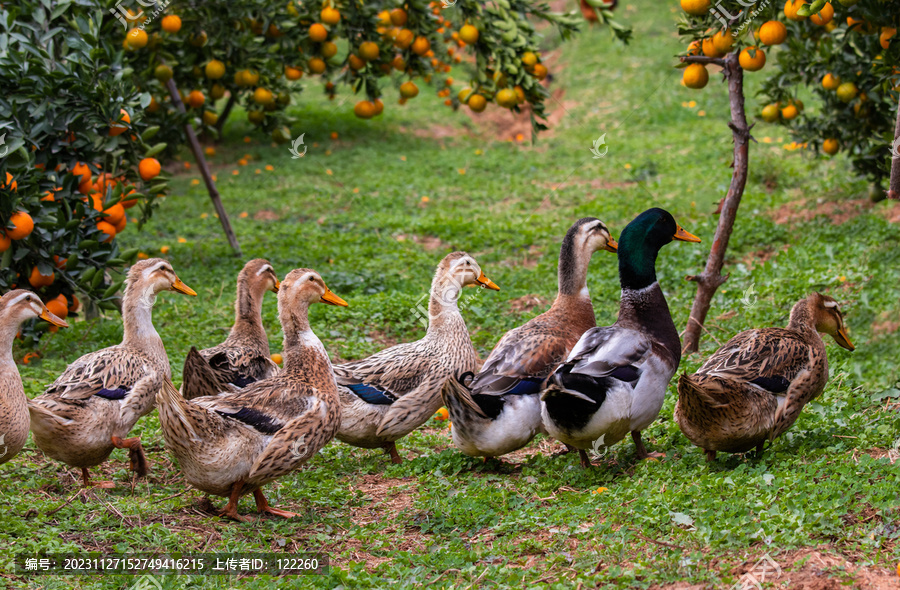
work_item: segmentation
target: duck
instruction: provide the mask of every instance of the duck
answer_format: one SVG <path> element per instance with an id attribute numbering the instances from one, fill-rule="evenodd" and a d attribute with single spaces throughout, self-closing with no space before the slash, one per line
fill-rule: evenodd
<path id="1" fill-rule="evenodd" d="M 674 240 L 700 242 L 699 238 L 681 228 L 669 212 L 659 208 L 652 208 L 642 213 L 629 223 L 621 234 L 618 245 L 618 257 L 621 292 L 618 319 L 613 325 L 588 329 L 580 338 L 565 361 L 554 370 L 541 393 L 541 414 L 544 427 L 550 436 L 579 450 L 582 466 L 586 468 L 592 464 L 585 450 L 611 447 L 631 432 L 639 460 L 650 457 L 642 441 L 641 432 L 656 419 L 661 409 L 669 382 L 675 374 L 681 358 L 681 343 L 664 295 L 656 277 L 655 263 L 660 249 Z"/>
<path id="2" fill-rule="evenodd" d="M 22 381 L 12 354 L 13 343 L 20 326 L 28 320 L 39 318 L 57 327 L 69 327 L 65 321 L 52 313 L 35 293 L 17 288 L 0 297 L 0 465 L 6 463 L 18 454 L 26 443 L 29 431 L 29 416 L 27 400 Z"/>
<path id="3" fill-rule="evenodd" d="M 187 399 L 216 394 L 227 390 L 232 391 L 242 388 L 251 383 L 274 376 L 278 370 L 278 365 L 272 360 L 267 336 L 263 326 L 261 314 L 264 295 L 268 290 L 277 293 L 280 283 L 271 264 L 266 259 L 255 259 L 246 263 L 238 275 L 234 324 L 226 340 L 216 346 L 198 351 L 196 347 L 191 348 L 185 359 L 182 376 L 182 395 Z"/>
<path id="4" fill-rule="evenodd" d="M 674 419 L 687 438 L 706 453 L 707 462 L 715 460 L 716 452 L 743 453 L 755 448 L 759 455 L 763 452 L 765 441 L 772 441 L 790 428 L 797 419 L 805 405 L 822 394 L 827 383 L 829 374 L 825 344 L 819 333 L 829 334 L 841 348 L 851 351 L 856 349 L 850 340 L 838 302 L 830 296 L 815 292 L 798 301 L 792 308 L 786 328 L 768 328 L 747 330 L 736 335 L 710 357 L 695 374 L 681 374 L 677 385 L 678 397 L 674 411 Z"/>
<path id="5" fill-rule="evenodd" d="M 398 344 L 363 359 L 334 366 L 342 407 L 342 420 L 336 438 L 344 443 L 363 448 L 383 448 L 393 463 L 400 463 L 401 459 L 395 442 L 427 421 L 441 407 L 441 389 L 447 380 L 461 373 L 475 370 L 478 358 L 465 323 L 458 306 L 463 287 L 475 286 L 498 291 L 498 286 L 486 276 L 474 258 L 465 252 L 459 251 L 446 255 L 438 265 L 430 288 L 426 336 L 418 341 Z"/>
<path id="6" fill-rule="evenodd" d="M 334 437 L 340 423 L 341 407 L 331 361 L 322 343 L 311 329 L 308 317 L 309 305 L 320 303 L 346 307 L 347 303 L 328 289 L 320 275 L 312 269 L 293 269 L 282 282 L 278 294 L 278 312 L 284 335 L 284 368 L 275 376 L 249 384 L 243 390 L 185 400 L 169 380 L 157 395 L 160 423 L 167 449 L 180 466 L 187 483 L 205 493 L 228 498 L 228 503 L 218 514 L 242 522 L 248 520 L 238 513 L 238 502 L 242 496 L 253 493 L 259 513 L 289 518 L 297 514 L 270 506 L 262 490 L 262 486 L 288 474 L 302 466 Z"/>
<path id="7" fill-rule="evenodd" d="M 584 332 L 596 325 L 593 307 L 587 285 L 587 273 L 592 254 L 600 249 L 616 253 L 617 245 L 606 225 L 597 218 L 585 217 L 575 222 L 567 231 L 560 249 L 558 269 L 558 294 L 548 310 L 509 332 L 500 339 L 477 374 L 468 373 L 448 382 L 442 392 L 451 424 L 451 435 L 455 446 L 467 456 L 496 458 L 524 447 L 542 430 L 540 394 L 543 381 L 566 356 Z"/>
<path id="8" fill-rule="evenodd" d="M 194 297 L 197 293 L 181 281 L 168 261 L 156 257 L 136 262 L 128 271 L 122 303 L 124 335 L 120 344 L 84 355 L 71 364 L 43 393 L 29 402 L 30 424 L 36 446 L 47 456 L 82 470 L 84 487 L 113 488 L 116 483 L 105 481 L 90 483 L 89 468 L 103 463 L 115 448 L 129 449 L 130 468 L 140 478 L 150 471 L 139 437 L 125 438 L 138 420 L 154 408 L 156 395 L 166 378 L 171 378 L 171 369 L 163 343 L 152 322 L 152 309 L 159 293 L 169 290 Z"/>

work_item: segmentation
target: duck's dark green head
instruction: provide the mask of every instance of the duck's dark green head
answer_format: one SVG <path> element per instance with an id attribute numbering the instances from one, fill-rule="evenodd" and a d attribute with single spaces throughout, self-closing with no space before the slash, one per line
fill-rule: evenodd
<path id="1" fill-rule="evenodd" d="M 660 208 L 653 208 L 644 212 L 627 225 L 621 234 L 618 244 L 619 273 L 622 288 L 637 290 L 645 288 L 656 281 L 655 264 L 658 253 L 661 248 L 675 239 L 685 241 L 700 242 L 699 238 L 687 232 L 680 227 L 670 213 Z"/>

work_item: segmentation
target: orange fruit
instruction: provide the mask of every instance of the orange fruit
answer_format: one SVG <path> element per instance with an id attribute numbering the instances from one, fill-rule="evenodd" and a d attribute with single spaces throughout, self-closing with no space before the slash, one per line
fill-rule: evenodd
<path id="1" fill-rule="evenodd" d="M 144 181 L 148 181 L 158 176 L 161 170 L 161 166 L 158 160 L 154 158 L 144 158 L 139 163 L 139 175 Z"/>
<path id="2" fill-rule="evenodd" d="M 710 0 L 681 0 L 680 3 L 682 10 L 691 15 L 696 16 L 701 16 L 707 13 L 710 7 Z"/>
<path id="3" fill-rule="evenodd" d="M 116 230 L 114 225 L 106 221 L 97 221 L 97 228 L 101 233 L 106 235 L 105 239 L 102 236 L 98 239 L 104 243 L 109 243 L 114 239 L 116 234 Z"/>
<path id="4" fill-rule="evenodd" d="M 780 115 L 780 111 L 778 105 L 773 103 L 768 105 L 762 109 L 761 114 L 762 119 L 767 122 L 771 123 L 777 121 Z"/>
<path id="5" fill-rule="evenodd" d="M 161 22 L 161 26 L 162 30 L 168 33 L 174 34 L 179 32 L 182 25 L 182 21 L 180 17 L 176 15 L 168 15 L 163 18 Z"/>
<path id="6" fill-rule="evenodd" d="M 819 12 L 810 16 L 810 22 L 818 26 L 822 26 L 826 25 L 832 21 L 834 16 L 834 8 L 830 2 L 827 2 Z"/>
<path id="7" fill-rule="evenodd" d="M 702 45 L 700 40 L 695 40 L 690 43 L 686 51 L 687 55 L 691 56 L 700 54 L 702 50 Z"/>
<path id="8" fill-rule="evenodd" d="M 201 32 L 196 34 L 190 39 L 190 44 L 195 47 L 201 47 L 205 46 L 208 40 L 208 34 L 204 31 L 199 31 Z"/>
<path id="9" fill-rule="evenodd" d="M 831 73 L 827 73 L 822 80 L 822 87 L 828 90 L 833 90 L 837 89 L 840 84 L 840 77 L 836 76 Z"/>
<path id="10" fill-rule="evenodd" d="M 400 85 L 400 93 L 403 98 L 413 98 L 418 95 L 419 90 L 415 83 L 411 81 L 408 81 Z"/>
<path id="11" fill-rule="evenodd" d="M 160 83 L 164 84 L 173 77 L 173 71 L 171 67 L 165 64 L 159 64 L 154 70 L 154 76 Z"/>
<path id="12" fill-rule="evenodd" d="M 469 45 L 476 44 L 480 36 L 479 30 L 475 26 L 467 24 L 460 28 L 459 33 L 459 39 Z"/>
<path id="13" fill-rule="evenodd" d="M 29 276 L 29 283 L 36 289 L 52 285 L 55 280 L 55 273 L 51 272 L 48 276 L 41 273 L 37 266 L 34 266 Z"/>
<path id="14" fill-rule="evenodd" d="M 373 102 L 366 100 L 357 102 L 354 108 L 354 114 L 358 117 L 363 119 L 367 119 L 372 118 L 375 114 L 376 108 Z"/>
<path id="15" fill-rule="evenodd" d="M 713 38 L 704 38 L 701 42 L 701 47 L 703 55 L 709 57 L 721 57 L 723 54 L 716 47 L 713 41 Z"/>
<path id="16" fill-rule="evenodd" d="M 151 100 L 145 110 L 150 113 L 154 113 L 158 111 L 160 106 L 158 102 L 155 97 L 151 96 Z"/>
<path id="17" fill-rule="evenodd" d="M 739 62 L 742 68 L 747 71 L 757 71 L 763 68 L 766 62 L 766 56 L 763 50 L 754 46 L 743 48 L 739 56 Z"/>
<path id="18" fill-rule="evenodd" d="M 401 71 L 405 70 L 406 64 L 405 59 L 401 56 L 397 55 L 399 56 L 395 56 L 391 63 L 394 69 Z"/>
<path id="19" fill-rule="evenodd" d="M 791 120 L 795 118 L 799 115 L 799 111 L 796 105 L 792 104 L 789 104 L 781 110 L 781 116 L 786 120 Z"/>
<path id="20" fill-rule="evenodd" d="M 378 13 L 378 25 L 381 27 L 390 27 L 392 24 L 389 11 L 383 10 Z"/>
<path id="21" fill-rule="evenodd" d="M 839 100 L 845 103 L 851 102 L 858 94 L 858 88 L 853 82 L 844 82 L 839 85 L 836 90 Z"/>
<path id="22" fill-rule="evenodd" d="M 6 228 L 6 235 L 12 240 L 20 240 L 25 238 L 31 234 L 34 228 L 34 222 L 32 217 L 26 211 L 17 211 L 10 216 L 8 226 L 12 226 L 12 229 Z"/>
<path id="23" fill-rule="evenodd" d="M 412 51 L 418 55 L 422 56 L 426 54 L 430 49 L 431 45 L 429 40 L 422 36 L 418 36 L 412 44 Z"/>
<path id="24" fill-rule="evenodd" d="M 117 225 L 125 216 L 125 211 L 124 207 L 120 202 L 111 206 L 102 212 L 107 215 L 106 216 L 105 220 L 113 225 Z"/>
<path id="25" fill-rule="evenodd" d="M 800 7 L 808 3 L 804 0 L 787 0 L 784 7 L 784 14 L 789 20 L 800 21 L 804 20 L 808 17 L 801 16 L 797 14 Z"/>
<path id="26" fill-rule="evenodd" d="M 771 20 L 763 24 L 759 30 L 759 39 L 762 44 L 772 46 L 784 43 L 787 37 L 787 29 L 785 25 L 779 21 L 775 20 Z"/>
<path id="27" fill-rule="evenodd" d="M 337 54 L 338 48 L 335 42 L 327 41 L 322 43 L 320 52 L 324 59 L 329 59 Z"/>
<path id="28" fill-rule="evenodd" d="M 326 40 L 328 35 L 328 31 L 321 23 L 315 23 L 310 26 L 308 33 L 310 40 L 314 42 L 322 42 Z"/>
<path id="29" fill-rule="evenodd" d="M 48 310 L 53 314 L 62 319 L 65 319 L 68 315 L 69 311 L 68 302 L 64 295 L 60 294 L 58 297 L 50 300 L 45 303 Z"/>
<path id="30" fill-rule="evenodd" d="M 702 64 L 690 64 L 684 69 L 682 81 L 686 87 L 694 89 L 701 89 L 707 85 L 709 79 L 709 75 L 706 67 Z"/>
<path id="31" fill-rule="evenodd" d="M 383 103 L 380 99 L 376 99 L 373 104 L 374 104 L 375 108 L 375 116 L 376 116 L 380 115 L 383 111 L 384 107 Z"/>
<path id="32" fill-rule="evenodd" d="M 833 155 L 837 153 L 840 149 L 840 145 L 837 139 L 832 138 L 828 138 L 823 141 L 823 151 L 829 155 Z"/>
<path id="33" fill-rule="evenodd" d="M 203 123 L 209 126 L 212 126 L 216 124 L 218 120 L 218 114 L 208 110 L 203 112 L 202 119 Z"/>
<path id="34" fill-rule="evenodd" d="M 205 97 L 201 91 L 197 90 L 192 90 L 188 95 L 185 102 L 192 108 L 198 108 L 202 106 L 205 102 Z"/>
<path id="35" fill-rule="evenodd" d="M 449 417 L 449 413 L 446 407 L 441 407 L 434 415 L 434 419 L 440 421 L 446 421 Z"/>
<path id="36" fill-rule="evenodd" d="M 283 358 L 281 354 L 277 353 L 272 353 L 271 356 L 271 360 L 277 364 L 281 365 L 283 362 Z"/>
<path id="37" fill-rule="evenodd" d="M 82 177 L 79 183 L 87 183 L 91 182 L 92 175 L 89 167 L 85 163 L 79 162 L 72 168 L 73 169 L 69 172 L 73 175 Z"/>
<path id="38" fill-rule="evenodd" d="M 134 207 L 139 201 L 135 198 L 131 199 L 125 199 L 120 202 L 124 209 L 128 209 Z M 131 188 L 125 195 L 126 197 L 136 192 L 135 188 Z"/>
<path id="39" fill-rule="evenodd" d="M 129 48 L 133 50 L 140 49 L 147 45 L 149 38 L 147 32 L 141 29 L 134 28 L 126 34 L 126 43 Z"/>
<path id="40" fill-rule="evenodd" d="M 0 253 L 2 253 L 9 249 L 11 245 L 12 241 L 11 240 L 6 233 L 6 231 L 0 228 Z"/>
<path id="41" fill-rule="evenodd" d="M 358 56 L 351 53 L 348 57 L 348 63 L 351 69 L 356 70 L 360 70 L 365 68 L 366 62 Z"/>
<path id="42" fill-rule="evenodd" d="M 534 66 L 532 73 L 538 80 L 544 80 L 548 74 L 547 68 L 543 64 L 539 63 Z"/>
<path id="43" fill-rule="evenodd" d="M 713 37 L 712 41 L 714 48 L 722 55 L 728 53 L 734 46 L 735 42 L 735 38 L 729 29 L 728 29 L 717 32 Z"/>
<path id="44" fill-rule="evenodd" d="M 406 11 L 401 8 L 395 8 L 390 11 L 389 16 L 391 23 L 395 26 L 401 27 L 407 23 L 408 17 Z"/>
<path id="45" fill-rule="evenodd" d="M 273 103 L 274 97 L 273 93 L 269 90 L 263 87 L 259 87 L 254 91 L 253 95 L 253 99 L 257 104 L 264 105 L 268 105 Z"/>
<path id="46" fill-rule="evenodd" d="M 223 77 L 225 73 L 225 67 L 224 63 L 216 59 L 212 59 L 205 65 L 205 76 L 209 79 L 217 80 Z"/>
<path id="47" fill-rule="evenodd" d="M 880 44 L 883 49 L 888 49 L 890 44 L 890 40 L 896 35 L 897 29 L 893 27 L 882 27 L 881 32 L 879 39 Z"/>
<path id="48" fill-rule="evenodd" d="M 119 123 L 114 123 L 110 125 L 109 136 L 117 136 L 123 133 L 127 130 L 126 126 Z M 125 109 L 120 109 L 120 121 L 126 124 L 130 124 L 131 121 L 130 116 Z"/>
<path id="49" fill-rule="evenodd" d="M 530 51 L 526 51 L 522 56 L 522 63 L 528 68 L 532 67 L 538 63 L 538 59 L 536 54 Z"/>
<path id="50" fill-rule="evenodd" d="M 475 112 L 480 112 L 484 111 L 486 107 L 487 101 L 485 97 L 479 94 L 471 94 L 468 98 L 467 103 L 470 109 Z"/>
<path id="51" fill-rule="evenodd" d="M 116 228 L 116 233 L 117 235 L 122 232 L 125 228 L 127 223 L 127 219 L 124 215 L 121 220 L 118 223 L 114 224 L 115 230 Z"/>
<path id="52" fill-rule="evenodd" d="M 284 71 L 286 79 L 293 80 L 299 80 L 302 76 L 303 72 L 299 69 L 291 66 L 286 66 Z"/>
<path id="53" fill-rule="evenodd" d="M 495 96 L 495 100 L 498 105 L 505 108 L 511 108 L 518 104 L 518 99 L 516 93 L 513 89 L 505 88 L 497 92 Z"/>
<path id="54" fill-rule="evenodd" d="M 340 12 L 331 7 L 326 7 L 321 10 L 320 15 L 320 20 L 325 23 L 329 25 L 336 25 L 340 22 L 341 18 Z"/>
<path id="55" fill-rule="evenodd" d="M 6 183 L 0 181 L 0 188 L 5 188 L 9 185 L 9 190 L 16 191 L 17 193 L 17 183 L 11 173 L 7 172 L 6 175 Z"/>
<path id="56" fill-rule="evenodd" d="M 380 52 L 378 45 L 375 42 L 367 41 L 360 44 L 358 53 L 361 58 L 366 61 L 372 61 L 378 59 Z"/>
<path id="57" fill-rule="evenodd" d="M 401 49 L 407 49 L 413 42 L 415 38 L 414 34 L 411 30 L 407 29 L 403 29 L 398 32 L 393 44 Z"/>
<path id="58" fill-rule="evenodd" d="M 311 58 L 308 62 L 308 67 L 310 72 L 315 74 L 319 74 L 323 73 L 326 69 L 326 65 L 325 61 L 319 58 Z"/>

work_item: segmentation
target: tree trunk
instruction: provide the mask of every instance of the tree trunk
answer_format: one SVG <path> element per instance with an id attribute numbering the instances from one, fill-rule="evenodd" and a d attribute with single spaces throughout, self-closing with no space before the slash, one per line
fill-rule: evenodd
<path id="1" fill-rule="evenodd" d="M 224 108 L 217 121 L 215 126 L 219 136 L 218 138 L 221 142 L 221 136 L 225 123 L 229 116 L 237 100 L 235 94 L 231 94 Z"/>
<path id="2" fill-rule="evenodd" d="M 696 352 L 699 348 L 700 335 L 715 292 L 729 277 L 721 274 L 727 248 L 747 179 L 750 133 L 744 110 L 743 79 L 743 70 L 739 64 L 737 51 L 722 59 L 693 56 L 682 58 L 683 61 L 698 63 L 713 63 L 723 67 L 723 73 L 728 83 L 731 117 L 729 124 L 733 134 L 734 148 L 733 174 L 728 192 L 720 205 L 720 216 L 705 269 L 700 275 L 685 277 L 689 280 L 696 282 L 698 287 L 688 323 L 684 336 L 684 352 Z"/>
<path id="3" fill-rule="evenodd" d="M 210 197 L 229 243 L 237 256 L 242 257 L 242 251 L 234 233 L 209 169 L 200 144 L 192 126 L 189 121 L 185 126 L 189 147 L 193 153 L 207 188 Z M 182 114 L 186 111 L 174 82 L 171 78 L 166 84 L 174 105 Z"/>
<path id="4" fill-rule="evenodd" d="M 889 189 L 886 196 L 890 199 L 900 200 L 900 104 L 898 104 L 898 109 L 894 137 L 894 141 L 892 145 L 892 158 L 890 180 Z"/>

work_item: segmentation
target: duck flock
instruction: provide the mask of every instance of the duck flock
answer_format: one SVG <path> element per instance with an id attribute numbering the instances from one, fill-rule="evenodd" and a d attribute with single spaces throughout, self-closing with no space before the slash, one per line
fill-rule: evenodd
<path id="1" fill-rule="evenodd" d="M 640 433 L 657 418 L 681 357 L 681 342 L 654 270 L 658 251 L 673 240 L 699 243 L 700 239 L 681 228 L 667 211 L 655 207 L 639 215 L 623 230 L 617 244 L 604 223 L 594 218 L 579 219 L 567 232 L 560 249 L 558 295 L 549 310 L 503 336 L 481 367 L 457 303 L 465 286 L 499 290 L 469 253 L 453 252 L 440 261 L 431 286 L 426 335 L 418 341 L 396 345 L 364 359 L 335 366 L 309 324 L 308 309 L 314 303 L 347 306 L 313 269 L 294 269 L 281 282 L 267 260 L 250 260 L 238 275 L 234 325 L 226 341 L 212 348 L 187 353 L 180 392 L 173 384 L 166 350 L 151 321 L 156 295 L 167 290 L 195 296 L 165 259 L 139 260 L 128 272 L 122 305 L 123 343 L 79 357 L 39 396 L 28 400 L 12 356 L 12 344 L 21 323 L 37 317 L 64 328 L 65 321 L 53 315 L 34 293 L 16 289 L 0 297 L 0 428 L 7 450 L 0 463 L 11 460 L 23 447 L 29 432 L 45 456 L 82 470 L 84 486 L 114 487 L 114 482 L 91 481 L 88 469 L 104 462 L 115 448 L 128 449 L 131 469 L 140 477 L 149 469 L 139 438 L 127 436 L 138 420 L 157 408 L 166 446 L 193 488 L 229 499 L 221 514 L 239 521 L 238 500 L 252 492 L 258 511 L 288 518 L 295 514 L 268 505 L 262 486 L 301 467 L 334 438 L 361 448 L 383 448 L 395 463 L 402 461 L 394 443 L 426 422 L 444 404 L 449 411 L 453 444 L 467 456 L 498 457 L 522 448 L 541 432 L 579 451 L 583 467 L 591 466 L 586 450 L 612 446 L 630 433 L 640 460 L 657 454 L 646 450 Z M 674 417 L 686 437 L 714 460 L 716 453 L 762 452 L 764 445 L 790 428 L 806 403 L 823 393 L 829 374 L 822 332 L 848 350 L 853 350 L 836 300 L 814 292 L 793 306 L 787 327 L 743 331 L 717 350 L 695 374 L 680 375 Z M 587 270 L 594 251 L 617 252 L 622 291 L 618 319 L 612 326 L 597 327 L 587 284 Z M 273 362 L 260 314 L 266 290 L 276 292 L 283 335 L 283 369 Z"/>

